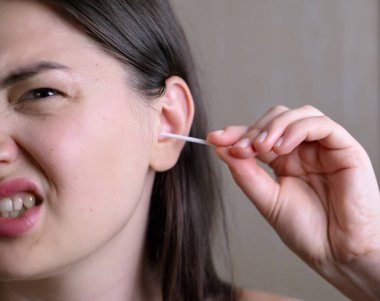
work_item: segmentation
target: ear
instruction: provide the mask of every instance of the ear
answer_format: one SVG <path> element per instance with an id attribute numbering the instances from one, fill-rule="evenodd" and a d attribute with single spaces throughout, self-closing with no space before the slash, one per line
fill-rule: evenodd
<path id="1" fill-rule="evenodd" d="M 160 172 L 165 171 L 173 167 L 176 163 L 184 146 L 185 142 L 176 139 L 160 137 L 160 133 L 164 132 L 182 135 L 188 135 L 190 131 L 194 115 L 194 104 L 192 96 L 188 86 L 182 78 L 174 76 L 166 80 L 166 86 L 165 93 L 158 101 L 158 108 L 154 136 L 155 134 L 151 154 L 150 167 L 154 170 Z"/>

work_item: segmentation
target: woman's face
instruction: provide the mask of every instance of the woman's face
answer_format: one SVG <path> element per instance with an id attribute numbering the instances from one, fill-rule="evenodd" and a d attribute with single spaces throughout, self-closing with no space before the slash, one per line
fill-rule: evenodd
<path id="1" fill-rule="evenodd" d="M 103 51 L 77 29 L 62 19 L 50 9 L 33 1 L 11 1 L 1 0 L 0 5 L 0 198 L 26 199 L 25 191 L 36 195 L 38 206 L 16 219 L 0 219 L 0 279 L 17 279 L 50 275 L 88 257 L 118 239 L 131 242 L 143 233 L 150 191 L 154 176 L 149 167 L 150 149 L 152 138 L 150 117 L 153 110 L 143 103 L 128 87 L 127 72 L 119 62 Z"/>

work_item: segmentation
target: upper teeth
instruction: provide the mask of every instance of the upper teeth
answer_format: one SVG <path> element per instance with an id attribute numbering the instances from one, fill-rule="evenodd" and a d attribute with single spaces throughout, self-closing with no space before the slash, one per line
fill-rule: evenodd
<path id="1" fill-rule="evenodd" d="M 23 205 L 26 209 L 30 209 L 36 205 L 36 199 L 34 195 L 30 193 L 18 193 L 14 195 L 0 199 L 0 213 L 10 213 L 16 211 L 20 211 L 23 209 Z M 1 215 L 4 216 L 4 214 Z"/>

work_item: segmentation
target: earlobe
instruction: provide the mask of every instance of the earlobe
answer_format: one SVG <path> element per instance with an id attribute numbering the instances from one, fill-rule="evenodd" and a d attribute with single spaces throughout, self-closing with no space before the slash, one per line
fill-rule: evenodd
<path id="1" fill-rule="evenodd" d="M 158 121 L 155 128 L 155 137 L 157 137 L 153 144 L 150 165 L 153 170 L 160 172 L 167 170 L 173 167 L 177 161 L 184 146 L 184 142 L 160 136 L 160 132 L 165 132 L 183 135 L 188 135 L 190 131 L 194 115 L 194 105 L 192 96 L 188 86 L 182 78 L 175 76 L 173 76 L 166 81 L 166 88 L 164 94 L 159 101 L 160 105 L 158 112 Z"/>

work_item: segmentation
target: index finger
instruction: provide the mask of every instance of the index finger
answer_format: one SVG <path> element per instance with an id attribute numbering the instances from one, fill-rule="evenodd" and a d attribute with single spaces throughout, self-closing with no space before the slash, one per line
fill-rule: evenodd
<path id="1" fill-rule="evenodd" d="M 216 131 L 209 133 L 207 137 L 207 141 L 217 146 L 229 146 L 233 145 L 240 140 L 241 137 L 246 134 L 249 129 L 249 127 L 245 126 L 230 126 L 222 130 Z"/>

